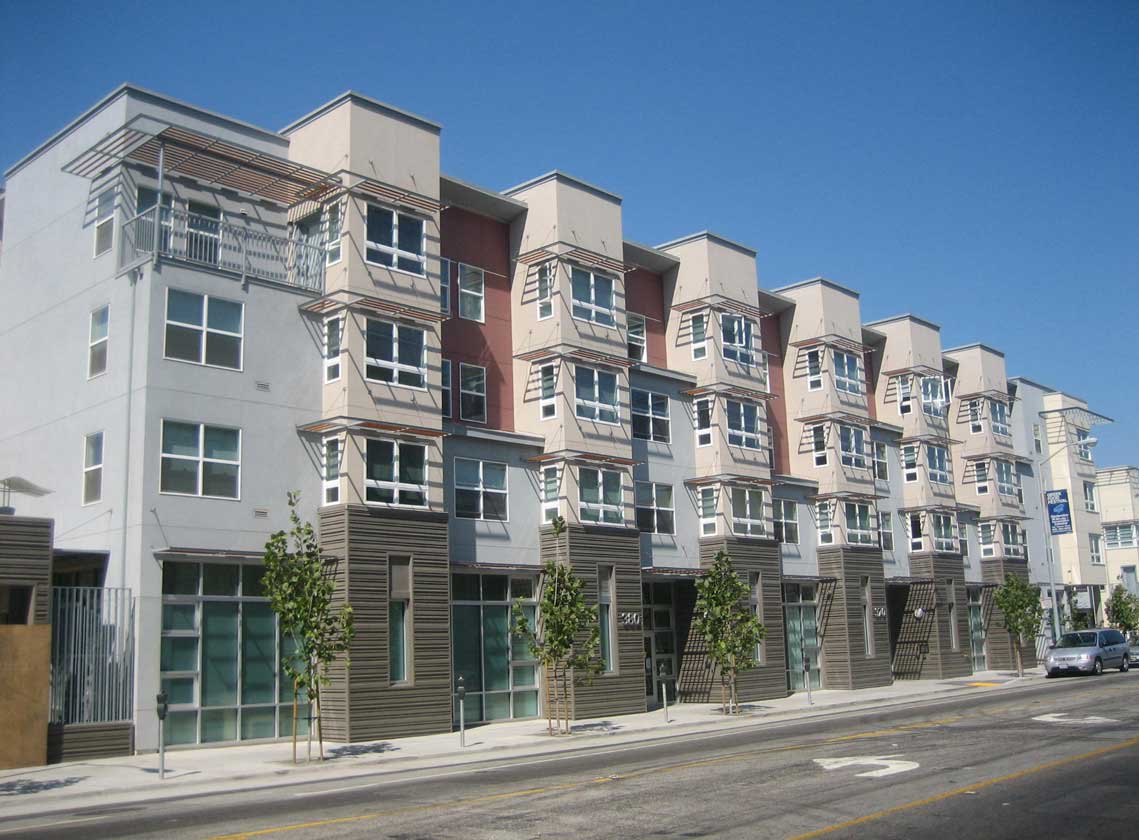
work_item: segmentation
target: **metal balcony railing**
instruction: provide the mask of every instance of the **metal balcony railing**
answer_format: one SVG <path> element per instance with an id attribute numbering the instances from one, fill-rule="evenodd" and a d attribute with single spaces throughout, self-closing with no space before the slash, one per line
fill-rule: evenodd
<path id="1" fill-rule="evenodd" d="M 161 219 L 157 219 L 158 207 L 152 207 L 127 220 L 123 226 L 119 266 L 127 266 L 154 254 L 208 266 L 250 277 L 286 284 L 321 294 L 324 288 L 325 249 L 293 237 L 275 235 L 249 226 L 220 221 L 216 218 L 167 207 L 162 208 Z"/>

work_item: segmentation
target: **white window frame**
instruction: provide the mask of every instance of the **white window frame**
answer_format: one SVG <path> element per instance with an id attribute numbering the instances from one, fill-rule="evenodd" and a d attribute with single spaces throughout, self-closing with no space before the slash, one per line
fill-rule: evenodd
<path id="1" fill-rule="evenodd" d="M 888 483 L 889 479 L 888 454 L 888 449 L 886 443 L 879 441 L 873 441 L 873 463 L 875 480 Z"/>
<path id="2" fill-rule="evenodd" d="M 922 403 L 923 413 L 933 418 L 944 418 L 946 414 L 945 384 L 943 376 L 923 376 L 921 380 Z"/>
<path id="3" fill-rule="evenodd" d="M 959 550 L 963 557 L 967 557 L 969 552 L 968 545 L 968 527 L 965 521 L 964 522 L 958 514 L 957 520 L 958 540 Z"/>
<path id="4" fill-rule="evenodd" d="M 999 459 L 994 459 L 993 463 L 999 495 L 1012 497 L 1016 496 L 1015 472 L 1014 465 L 1010 462 Z"/>
<path id="5" fill-rule="evenodd" d="M 847 544 L 856 545 L 875 545 L 878 541 L 878 530 L 872 526 L 877 521 L 869 503 L 861 502 L 845 501 L 843 510 Z M 852 508 L 854 513 L 854 522 L 857 527 L 851 527 L 851 514 Z"/>
<path id="6" fill-rule="evenodd" d="M 335 201 L 324 207 L 323 218 L 325 229 L 325 253 L 326 265 L 333 265 L 339 262 L 342 256 L 343 214 L 342 203 Z"/>
<path id="7" fill-rule="evenodd" d="M 373 265 L 420 277 L 426 276 L 426 254 L 427 220 L 414 214 L 402 213 L 395 209 L 381 204 L 369 202 L 365 210 L 365 262 L 369 265 Z M 367 215 L 373 209 L 392 214 L 392 242 L 384 243 L 367 239 Z M 418 253 L 403 250 L 399 248 L 399 235 L 401 221 L 405 218 L 418 222 L 421 230 L 420 249 Z M 391 264 L 369 259 L 369 250 L 374 250 L 391 256 Z M 398 262 L 401 258 L 420 263 L 420 267 L 418 271 L 401 267 Z"/>
<path id="8" fill-rule="evenodd" d="M 1124 523 L 1104 526 L 1104 544 L 1107 549 L 1132 548 L 1139 546 L 1139 539 L 1137 539 L 1137 523 Z"/>
<path id="9" fill-rule="evenodd" d="M 1089 561 L 1091 565 L 1104 565 L 1105 561 L 1103 555 L 1102 538 L 1100 534 L 1089 534 Z"/>
<path id="10" fill-rule="evenodd" d="M 978 538 L 982 557 L 992 557 L 996 554 L 994 522 L 989 521 L 979 523 L 978 530 Z"/>
<path id="11" fill-rule="evenodd" d="M 983 433 L 984 429 L 984 422 L 982 404 L 981 399 L 971 399 L 968 403 L 968 409 L 970 428 L 970 433 L 974 435 Z"/>
<path id="12" fill-rule="evenodd" d="M 696 448 L 709 447 L 712 443 L 712 422 L 714 406 L 714 401 L 710 396 L 693 400 L 693 418 L 696 437 Z M 701 426 L 701 405 L 707 406 L 707 425 Z"/>
<path id="13" fill-rule="evenodd" d="M 760 406 L 756 403 L 738 400 L 726 400 L 727 426 L 727 439 L 729 445 L 757 451 L 763 448 L 761 442 L 763 436 L 760 418 Z M 747 422 L 750 410 L 752 423 Z M 733 405 L 737 410 L 733 418 Z M 738 423 L 733 422 L 738 419 Z"/>
<path id="14" fill-rule="evenodd" d="M 823 386 L 822 368 L 823 352 L 821 348 L 806 350 L 807 376 L 807 386 L 809 391 L 814 391 L 821 390 Z"/>
<path id="15" fill-rule="evenodd" d="M 1097 487 L 1095 482 L 1083 481 L 1083 491 L 1085 508 L 1087 512 L 1097 513 L 1099 512 L 1097 496 Z"/>
<path id="16" fill-rule="evenodd" d="M 243 450 L 243 433 L 241 428 L 197 421 L 188 421 L 175 418 L 162 418 L 160 422 L 160 433 L 159 437 L 160 459 L 159 493 L 163 495 L 215 499 L 229 501 L 241 501 L 241 480 L 242 470 L 241 465 Z M 167 459 L 189 461 L 197 463 L 197 491 L 193 493 L 185 493 L 161 489 L 161 462 Z M 168 454 L 162 451 L 162 442 L 164 438 L 164 429 L 167 422 L 196 426 L 198 430 L 197 456 Z M 223 496 L 207 495 L 202 492 L 204 476 L 204 467 L 207 462 L 237 467 L 236 496 Z M 236 460 L 209 458 L 204 457 L 204 445 L 205 431 L 208 428 L 237 432 L 238 456 Z"/>
<path id="17" fill-rule="evenodd" d="M 620 396 L 619 389 L 620 383 L 616 373 L 602 370 L 575 363 L 574 380 L 575 416 L 582 419 L 607 425 L 620 425 Z M 601 382 L 601 376 L 608 376 L 614 379 L 613 391 L 615 402 L 610 404 L 600 402 Z M 585 371 L 591 372 L 593 379 L 592 398 L 583 398 L 579 395 L 578 378 Z M 613 420 L 602 419 L 602 412 L 612 412 Z M 593 412 L 593 417 L 582 413 L 583 408 Z"/>
<path id="18" fill-rule="evenodd" d="M 634 503 L 637 529 L 642 533 L 668 535 L 675 535 L 676 528 L 675 515 L 675 496 L 673 486 L 665 483 L 645 481 L 636 481 L 634 489 Z M 641 529 L 639 513 L 643 510 L 651 511 L 653 518 L 653 527 L 649 530 Z M 670 514 L 672 525 L 671 530 L 661 530 L 659 512 L 664 512 Z M 641 504 L 642 495 L 641 491 L 648 487 L 648 494 L 651 504 Z M 666 493 L 671 505 L 662 504 L 662 490 Z"/>
<path id="19" fill-rule="evenodd" d="M 908 415 L 912 413 L 912 381 L 909 375 L 898 376 L 898 411 L 900 416 Z"/>
<path id="20" fill-rule="evenodd" d="M 840 450 L 840 460 L 842 465 L 862 469 L 867 467 L 866 450 L 867 430 L 863 427 L 845 424 L 839 424 Z"/>
<path id="21" fill-rule="evenodd" d="M 382 319 L 368 317 L 365 326 L 365 379 L 369 382 L 375 382 L 390 386 L 422 391 L 427 390 L 427 331 L 421 327 Z M 392 360 L 388 361 L 367 355 L 367 346 L 368 332 L 372 324 L 386 324 L 391 326 Z M 422 336 L 420 359 L 417 364 L 410 364 L 400 359 L 400 331 L 403 329 L 418 331 Z M 368 367 L 376 367 L 392 371 L 392 380 L 378 379 L 368 375 Z M 401 372 L 421 378 L 423 384 L 417 385 L 400 382 Z"/>
<path id="22" fill-rule="evenodd" d="M 765 495 L 763 489 L 732 485 L 729 488 L 729 503 L 731 507 L 731 525 L 733 534 L 738 536 L 761 537 L 766 537 L 766 529 L 763 514 L 765 502 Z M 743 515 L 741 516 L 736 506 L 737 494 L 742 494 L 744 505 Z M 760 517 L 757 519 L 749 515 L 753 510 L 755 501 L 757 497 Z"/>
<path id="23" fill-rule="evenodd" d="M 990 400 L 990 412 L 992 429 L 994 434 L 1003 437 L 1010 437 L 1011 433 L 1008 421 L 1008 409 L 1006 404 L 998 400 Z"/>
<path id="24" fill-rule="evenodd" d="M 556 284 L 558 263 L 554 260 L 541 263 L 538 267 L 537 280 L 537 298 L 538 320 L 545 320 L 553 317 L 553 304 L 552 299 L 554 288 Z"/>
<path id="25" fill-rule="evenodd" d="M 718 516 L 718 486 L 700 486 L 697 495 L 697 508 L 700 519 L 701 536 L 716 535 L 718 528 L 717 522 Z"/>
<path id="26" fill-rule="evenodd" d="M 919 475 L 919 447 L 915 444 L 906 444 L 901 447 L 901 458 L 904 483 L 914 483 L 918 481 Z"/>
<path id="27" fill-rule="evenodd" d="M 706 358 L 707 354 L 707 345 L 708 317 L 706 312 L 699 312 L 691 315 L 689 319 L 692 351 L 692 360 L 700 360 Z M 700 339 L 697 338 L 697 324 L 700 324 Z"/>
<path id="28" fill-rule="evenodd" d="M 954 518 L 946 514 L 933 513 L 933 540 L 935 550 L 946 552 L 955 552 L 957 545 L 957 526 Z"/>
<path id="29" fill-rule="evenodd" d="M 560 491 L 562 470 L 557 465 L 543 467 L 541 472 L 542 484 L 541 491 L 543 516 L 542 521 L 546 523 L 552 522 L 560 513 Z M 551 486 L 551 476 L 552 478 L 552 499 L 550 494 Z"/>
<path id="30" fill-rule="evenodd" d="M 428 459 L 427 445 L 418 442 L 375 436 L 369 436 L 364 439 L 364 495 L 366 504 L 382 507 L 395 507 L 415 509 L 429 508 L 428 481 L 430 469 Z M 367 444 L 370 440 L 392 444 L 393 459 L 392 463 L 394 480 L 384 481 L 368 478 Z M 425 484 L 419 485 L 404 483 L 399 480 L 400 466 L 400 446 L 414 446 L 423 450 Z M 392 491 L 394 500 L 390 502 L 367 500 L 367 492 L 369 488 Z M 402 490 L 421 493 L 423 498 L 423 503 L 419 505 L 400 503 L 399 498 Z"/>
<path id="31" fill-rule="evenodd" d="M 628 359 L 643 363 L 647 361 L 647 320 L 643 314 L 629 311 L 627 315 L 627 343 Z"/>
<path id="32" fill-rule="evenodd" d="M 163 317 L 163 354 L 165 360 L 208 367 L 220 370 L 243 372 L 244 366 L 244 310 L 245 306 L 244 302 L 209 294 L 171 287 L 167 287 L 165 291 Z M 172 325 L 184 329 L 201 332 L 199 360 L 195 360 L 173 357 L 167 353 L 167 327 Z M 208 337 L 210 333 L 239 339 L 239 358 L 237 367 L 213 364 L 206 362 Z M 169 299 L 171 291 L 202 298 L 202 324 L 198 325 L 169 319 Z M 215 299 L 225 303 L 236 305 L 241 308 L 241 330 L 236 332 L 209 327 L 209 309 L 211 301 Z"/>
<path id="33" fill-rule="evenodd" d="M 541 421 L 557 418 L 557 393 L 558 373 L 560 365 L 555 363 L 550 363 L 539 366 L 539 413 Z M 549 386 L 547 394 L 547 385 Z"/>
<path id="34" fill-rule="evenodd" d="M 322 505 L 331 505 L 340 503 L 341 473 L 343 466 L 343 443 L 338 436 L 330 436 L 322 439 Z M 334 477 L 330 478 L 331 469 L 330 456 L 335 455 Z"/>
<path id="35" fill-rule="evenodd" d="M 103 470 L 105 458 L 104 448 L 105 444 L 105 434 L 103 430 L 84 435 L 83 467 L 81 489 L 81 506 L 87 506 L 102 502 Z M 98 489 L 97 494 L 92 499 L 87 496 L 88 481 L 88 475 L 97 474 Z M 98 440 L 98 461 L 89 460 L 88 456 L 91 448 L 88 443 L 97 437 Z"/>
<path id="36" fill-rule="evenodd" d="M 948 449 L 934 444 L 926 444 L 926 465 L 930 482 L 945 485 L 951 485 L 953 481 Z"/>
<path id="37" fill-rule="evenodd" d="M 486 367 L 467 363 L 460 361 L 459 370 L 459 419 L 468 422 L 483 424 L 489 422 Z M 482 404 L 482 417 L 469 416 L 464 412 L 463 396 L 468 396 L 481 398 Z M 466 375 L 464 375 L 466 369 L 481 371 L 481 391 L 465 388 Z"/>
<path id="38" fill-rule="evenodd" d="M 884 551 L 894 551 L 894 536 L 892 528 L 892 513 L 885 511 L 878 511 L 878 540 L 880 548 Z"/>
<path id="39" fill-rule="evenodd" d="M 343 350 L 344 320 L 339 314 L 327 317 L 324 321 L 323 328 L 324 383 L 329 383 L 337 381 L 341 378 L 341 358 Z M 335 344 L 335 353 L 331 352 Z"/>
<path id="40" fill-rule="evenodd" d="M 922 516 L 920 512 L 910 512 L 906 518 L 906 524 L 909 543 L 910 551 L 922 551 L 924 548 L 925 529 L 922 520 Z"/>
<path id="41" fill-rule="evenodd" d="M 799 541 L 798 510 L 798 502 L 790 499 L 773 498 L 773 537 L 782 544 L 798 545 Z M 788 537 L 793 533 L 793 539 Z M 792 529 L 790 534 L 788 528 Z"/>
<path id="42" fill-rule="evenodd" d="M 106 373 L 109 365 L 109 303 L 100 306 L 90 312 L 89 317 L 89 335 L 87 379 L 91 380 Z M 97 371 L 93 371 L 94 354 L 99 346 L 103 348 L 102 368 Z M 102 335 L 96 338 L 96 317 L 102 313 L 105 321 L 104 331 Z"/>
<path id="43" fill-rule="evenodd" d="M 509 468 L 506 463 L 483 459 L 460 457 L 454 457 L 453 462 L 452 480 L 453 506 L 452 510 L 455 518 L 473 521 L 509 522 Z M 478 516 L 463 516 L 459 514 L 458 495 L 460 490 L 478 493 Z M 485 514 L 485 500 L 487 494 L 501 495 L 503 499 L 503 510 L 504 514 L 502 518 L 488 518 Z M 503 477 L 503 488 L 499 488 L 486 486 L 485 468 L 488 464 L 502 469 Z M 460 483 L 458 466 L 460 462 L 477 465 L 478 480 L 474 483 Z"/>
<path id="44" fill-rule="evenodd" d="M 440 258 L 440 312 L 445 317 L 451 317 L 451 299 L 452 285 L 451 268 L 453 264 L 449 258 Z"/>
<path id="45" fill-rule="evenodd" d="M 755 363 L 755 341 L 757 329 L 757 325 L 754 320 L 737 314 L 720 312 L 721 347 L 722 357 L 727 360 L 734 361 L 745 367 L 752 367 Z M 736 340 L 728 343 L 729 327 L 732 322 L 736 325 L 730 329 Z"/>
<path id="46" fill-rule="evenodd" d="M 115 237 L 115 223 L 117 188 L 112 186 L 100 192 L 96 198 L 95 205 L 94 237 L 93 242 L 93 259 L 113 250 Z M 100 249 L 100 238 L 106 225 L 110 225 L 110 231 L 107 237 L 106 247 Z"/>
<path id="47" fill-rule="evenodd" d="M 671 442 L 671 421 L 670 417 L 671 405 L 668 395 L 639 388 L 631 388 L 630 410 L 631 418 L 641 417 L 646 419 L 649 429 L 648 438 L 635 433 L 635 423 L 630 422 L 633 427 L 632 435 L 634 439 L 658 442 L 667 444 Z M 643 395 L 647 406 L 647 412 L 637 410 L 637 395 Z M 657 435 L 658 424 L 653 420 L 664 421 L 664 436 Z M 663 399 L 663 413 L 658 411 L 658 405 Z"/>
<path id="48" fill-rule="evenodd" d="M 1005 555 L 1013 557 L 1022 557 L 1024 554 L 1024 545 L 1019 525 L 1011 522 L 1001 522 L 1001 537 Z"/>
<path id="49" fill-rule="evenodd" d="M 1034 443 L 1034 449 L 1037 454 L 1042 454 L 1043 450 L 1043 443 L 1040 424 L 1033 424 L 1032 426 Z"/>
<path id="50" fill-rule="evenodd" d="M 816 513 L 817 534 L 818 544 L 823 545 L 829 545 L 834 543 L 833 524 L 833 509 L 831 500 L 818 500 L 815 507 Z"/>
<path id="51" fill-rule="evenodd" d="M 457 314 L 460 319 L 469 320 L 480 323 L 485 323 L 485 273 L 483 269 L 461 262 L 458 265 L 458 299 Z M 464 314 L 464 303 L 477 307 L 477 314 Z"/>
<path id="52" fill-rule="evenodd" d="M 617 329 L 616 318 L 616 280 L 610 275 L 590 270 L 579 266 L 571 265 L 571 315 L 576 320 L 582 321 L 611 329 Z M 589 276 L 589 300 L 580 300 L 573 295 L 572 288 L 573 272 L 580 272 Z M 596 288 L 598 279 L 609 282 L 611 305 L 610 309 L 597 304 Z M 578 314 L 579 308 L 585 314 Z"/>
<path id="53" fill-rule="evenodd" d="M 1092 458 L 1091 447 L 1084 442 L 1090 438 L 1090 431 L 1076 428 L 1076 451 L 1079 458 L 1084 461 L 1091 462 Z"/>
<path id="54" fill-rule="evenodd" d="M 826 424 L 819 423 L 809 427 L 810 431 L 814 468 L 824 467 L 828 464 L 827 435 L 827 431 Z"/>
<path id="55" fill-rule="evenodd" d="M 607 470 L 589 467 L 579 467 L 578 472 L 578 491 L 579 515 L 582 522 L 601 525 L 624 525 L 624 512 L 623 508 L 624 498 L 623 473 L 617 470 Z M 598 502 L 587 501 L 583 498 L 584 484 L 583 475 L 588 472 L 597 472 Z M 615 505 L 604 503 L 605 491 L 604 483 L 607 476 L 616 476 L 618 481 L 618 494 L 619 502 Z M 598 519 L 589 518 L 585 515 L 587 511 L 597 511 Z M 605 519 L 606 513 L 616 513 L 616 519 Z"/>
<path id="56" fill-rule="evenodd" d="M 855 396 L 861 396 L 864 392 L 861 377 L 862 364 L 858 356 L 836 348 L 832 348 L 832 355 L 836 390 Z M 853 360 L 853 376 L 849 372 L 850 365 L 846 360 Z"/>
<path id="57" fill-rule="evenodd" d="M 453 406 L 452 402 L 453 394 L 452 369 L 452 361 L 449 359 L 441 359 L 441 397 L 440 404 L 441 416 L 445 418 L 451 418 L 453 413 Z"/>
<path id="58" fill-rule="evenodd" d="M 989 494 L 989 482 L 988 463 L 982 460 L 974 463 L 974 477 L 977 495 L 985 495 Z"/>

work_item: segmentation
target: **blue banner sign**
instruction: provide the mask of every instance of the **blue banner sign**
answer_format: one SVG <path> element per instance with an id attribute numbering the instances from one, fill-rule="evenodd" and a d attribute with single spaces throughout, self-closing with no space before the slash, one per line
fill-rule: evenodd
<path id="1" fill-rule="evenodd" d="M 1045 494 L 1048 513 L 1049 527 L 1051 535 L 1069 534 L 1073 532 L 1068 492 L 1065 488 L 1059 490 L 1047 490 Z"/>

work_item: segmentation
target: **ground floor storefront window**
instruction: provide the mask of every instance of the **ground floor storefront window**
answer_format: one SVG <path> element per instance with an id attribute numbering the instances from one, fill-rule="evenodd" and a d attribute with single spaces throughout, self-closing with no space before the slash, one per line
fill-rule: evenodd
<path id="1" fill-rule="evenodd" d="M 677 673 L 674 598 L 673 582 L 642 582 L 643 621 L 646 696 L 650 703 L 662 703 L 661 678 L 671 681 Z M 675 687 L 670 685 L 670 699 L 675 701 Z"/>
<path id="2" fill-rule="evenodd" d="M 525 639 L 512 635 L 512 609 L 516 604 L 525 614 L 533 627 L 537 611 L 536 594 L 537 576 L 524 575 L 454 573 L 452 577 L 452 642 L 453 676 L 456 686 L 459 676 L 463 677 L 465 689 L 464 717 L 467 722 L 536 717 L 539 713 L 539 668 Z M 459 718 L 459 705 L 456 698 L 452 717 L 457 724 Z"/>
<path id="3" fill-rule="evenodd" d="M 793 691 L 806 690 L 808 677 L 812 689 L 819 688 L 821 684 L 817 622 L 817 585 L 813 583 L 784 583 L 783 588 L 785 629 L 788 669 L 788 686 Z M 810 664 L 810 671 L 804 672 L 804 660 Z"/>
<path id="4" fill-rule="evenodd" d="M 984 671 L 987 667 L 985 644 L 986 635 L 984 626 L 982 586 L 967 586 L 968 608 L 970 636 L 971 665 L 974 672 Z"/>
<path id="5" fill-rule="evenodd" d="M 292 736 L 292 684 L 281 671 L 281 656 L 288 656 L 293 646 L 281 640 L 276 619 L 265 596 L 261 583 L 264 570 L 260 564 L 212 563 L 169 561 L 163 563 L 161 661 L 162 688 L 167 692 L 170 711 L 165 722 L 165 740 L 168 745 L 221 743 Z M 302 704 L 298 712 L 298 734 L 307 734 L 308 708 Z"/>

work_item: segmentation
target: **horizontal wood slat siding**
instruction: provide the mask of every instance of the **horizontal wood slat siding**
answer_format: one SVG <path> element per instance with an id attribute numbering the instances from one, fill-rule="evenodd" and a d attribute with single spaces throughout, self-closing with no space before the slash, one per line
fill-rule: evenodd
<path id="1" fill-rule="evenodd" d="M 131 722 L 115 722 L 111 723 L 71 724 L 48 724 L 47 763 L 56 763 L 131 755 L 134 750 L 134 728 Z"/>
<path id="2" fill-rule="evenodd" d="M 929 665 L 929 659 L 935 656 L 936 639 L 933 632 L 934 621 L 927 617 L 919 621 L 913 613 L 920 608 L 932 617 L 936 601 L 936 595 L 933 581 L 920 580 L 905 585 L 905 599 L 900 628 L 893 652 L 892 671 L 894 678 L 899 680 L 929 678 L 935 669 Z M 925 576 L 915 571 L 911 559 L 911 570 L 916 578 Z"/>
<path id="3" fill-rule="evenodd" d="M 972 671 L 970 652 L 967 597 L 963 557 L 957 554 L 938 553 L 921 557 L 911 557 L 911 575 L 932 580 L 934 600 L 933 621 L 927 621 L 933 629 L 930 633 L 930 656 L 922 673 L 923 678 L 936 678 L 945 679 L 970 675 Z M 953 649 L 953 639 L 950 624 L 949 606 L 951 599 L 956 606 L 953 621 L 956 625 L 957 648 Z M 950 596 L 948 582 L 951 578 L 954 582 L 952 600 Z"/>
<path id="4" fill-rule="evenodd" d="M 779 544 L 772 540 L 725 537 L 700 540 L 701 569 L 710 569 L 718 552 L 722 550 L 727 552 L 739 577 L 748 585 L 753 573 L 761 575 L 761 611 L 766 632 L 763 647 L 765 659 L 758 667 L 740 673 L 737 679 L 738 700 L 747 701 L 778 698 L 788 696 L 785 632 L 782 603 L 781 557 Z M 715 702 L 719 700 L 719 692 L 715 687 L 720 681 L 718 671 L 709 678 L 700 673 L 710 671 L 704 666 L 707 662 L 706 643 L 695 630 L 690 630 L 688 638 L 689 655 L 695 660 L 682 668 L 682 698 L 695 702 Z"/>
<path id="5" fill-rule="evenodd" d="M 1008 633 L 1005 626 L 1003 613 L 996 604 L 994 597 L 996 589 L 992 587 L 985 587 L 982 593 L 982 614 L 985 625 L 987 660 L 988 668 L 992 670 L 1015 670 L 1016 664 L 1014 645 L 1019 646 L 1023 668 L 1036 666 L 1035 639 L 1028 639 L 1023 645 Z M 1027 560 L 1006 559 L 982 560 L 982 581 L 1002 585 L 1007 575 L 1015 575 L 1027 581 L 1028 577 Z"/>
<path id="6" fill-rule="evenodd" d="M 325 731 L 331 739 L 350 742 L 446 732 L 451 730 L 451 657 L 450 584 L 446 514 L 385 510 L 356 505 L 321 510 L 321 535 L 324 552 L 338 557 L 337 594 L 353 606 L 356 632 L 346 673 L 342 666 L 333 672 L 334 683 L 340 683 L 340 697 L 330 692 Z M 388 647 L 388 560 L 392 557 L 411 557 L 412 587 L 409 664 L 411 680 L 410 685 L 390 685 Z"/>
<path id="7" fill-rule="evenodd" d="M 892 680 L 888 622 L 871 619 L 875 654 L 868 656 L 865 652 L 860 586 L 860 577 L 867 576 L 870 580 L 872 609 L 886 606 L 885 585 L 881 551 L 875 548 L 847 547 L 819 548 L 818 563 L 820 576 L 836 578 L 835 586 L 820 588 L 820 620 L 822 684 L 824 688 L 848 690 L 892 684 Z"/>
<path id="8" fill-rule="evenodd" d="M 32 624 L 50 624 L 51 565 L 52 561 L 54 520 L 50 519 L 12 516 L 0 516 L 0 582 L 12 585 L 33 587 Z"/>

